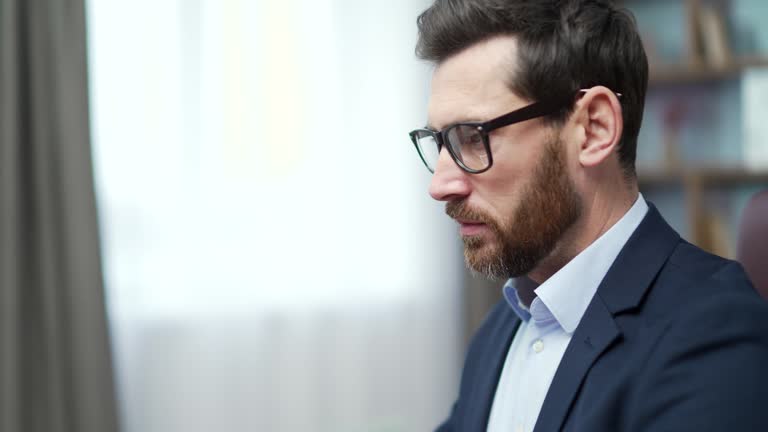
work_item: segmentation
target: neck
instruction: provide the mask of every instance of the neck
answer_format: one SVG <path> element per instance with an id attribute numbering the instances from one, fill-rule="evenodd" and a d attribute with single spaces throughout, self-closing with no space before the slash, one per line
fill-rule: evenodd
<path id="1" fill-rule="evenodd" d="M 593 189 L 592 193 L 583 194 L 582 213 L 579 219 L 564 235 L 549 255 L 527 276 L 539 284 L 543 283 L 599 238 L 621 219 L 629 210 L 638 198 L 638 188 L 635 181 L 630 185 L 620 185 L 605 183 L 605 187 Z"/>

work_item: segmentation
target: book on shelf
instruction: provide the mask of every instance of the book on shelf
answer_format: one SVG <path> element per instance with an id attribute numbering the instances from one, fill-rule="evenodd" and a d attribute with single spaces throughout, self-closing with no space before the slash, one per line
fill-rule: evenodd
<path id="1" fill-rule="evenodd" d="M 722 15 L 716 8 L 711 5 L 700 5 L 697 10 L 698 26 L 700 37 L 702 54 L 705 64 L 714 68 L 727 68 L 732 62 L 732 56 L 724 19 Z"/>
<path id="2" fill-rule="evenodd" d="M 701 215 L 704 231 L 703 238 L 698 240 L 702 243 L 700 246 L 713 253 L 723 257 L 733 258 L 734 253 L 729 237 L 728 226 L 723 216 L 713 212 L 705 212 Z"/>
<path id="3" fill-rule="evenodd" d="M 746 168 L 753 170 L 768 170 L 768 68 L 750 68 L 744 72 L 741 80 L 743 135 L 743 160 Z"/>

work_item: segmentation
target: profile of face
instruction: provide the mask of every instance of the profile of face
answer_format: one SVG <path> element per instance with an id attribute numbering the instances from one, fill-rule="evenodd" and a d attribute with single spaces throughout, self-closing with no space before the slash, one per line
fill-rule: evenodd
<path id="1" fill-rule="evenodd" d="M 489 170 L 479 174 L 470 174 L 458 167 L 444 147 L 440 153 L 430 187 L 430 194 L 434 199 L 446 202 L 446 213 L 459 223 L 466 263 L 470 269 L 491 278 L 505 278 L 526 275 L 535 270 L 559 245 L 564 235 L 580 218 L 582 211 L 582 200 L 569 174 L 568 154 L 556 128 L 548 125 L 540 117 L 498 129 L 489 134 L 493 163 Z M 476 44 L 442 62 L 433 73 L 429 107 L 429 126 L 438 130 L 459 122 L 485 121 L 533 102 L 516 96 L 506 84 L 510 72 L 515 66 L 515 39 L 506 35 Z"/>

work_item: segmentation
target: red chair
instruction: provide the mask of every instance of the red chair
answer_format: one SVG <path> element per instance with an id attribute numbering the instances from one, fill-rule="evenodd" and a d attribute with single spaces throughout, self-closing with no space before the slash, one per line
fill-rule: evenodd
<path id="1" fill-rule="evenodd" d="M 758 193 L 752 197 L 745 208 L 739 228 L 739 236 L 737 252 L 737 258 L 744 267 L 758 292 L 764 297 L 768 299 L 768 189 Z"/>

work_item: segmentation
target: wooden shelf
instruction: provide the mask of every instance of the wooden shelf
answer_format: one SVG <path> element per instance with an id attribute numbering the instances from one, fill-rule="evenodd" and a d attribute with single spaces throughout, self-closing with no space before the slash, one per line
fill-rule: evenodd
<path id="1" fill-rule="evenodd" d="M 674 13 L 669 19 L 679 19 L 680 31 L 675 45 L 655 44 L 659 41 L 653 33 L 656 26 L 651 22 L 646 23 L 644 41 L 650 62 L 649 92 L 663 97 L 668 91 L 675 100 L 664 101 L 657 114 L 662 116 L 662 138 L 666 143 L 677 142 L 679 130 L 699 126 L 694 123 L 688 124 L 676 118 L 667 118 L 677 115 L 676 100 L 689 94 L 701 92 L 711 95 L 726 91 L 718 85 L 727 82 L 737 84 L 750 68 L 768 69 L 768 53 L 744 55 L 736 52 L 729 33 L 731 6 L 726 2 L 703 0 L 680 0 L 670 8 L 671 1 L 656 0 L 656 6 L 648 0 L 621 0 L 624 5 L 632 10 L 632 4 L 643 5 L 648 21 L 655 15 Z M 638 178 L 641 190 L 652 194 L 656 192 L 672 192 L 670 205 L 682 206 L 684 210 L 680 227 L 692 242 L 706 249 L 725 256 L 733 253 L 736 240 L 728 238 L 732 227 L 739 221 L 728 218 L 736 216 L 716 207 L 725 201 L 714 196 L 731 196 L 743 187 L 768 188 L 768 167 L 752 170 L 736 163 L 719 165 L 717 160 L 697 166 L 693 161 L 681 159 L 678 166 L 664 161 L 638 168 Z M 663 53 L 663 48 L 679 51 L 678 57 L 653 56 L 654 52 Z M 676 152 L 668 152 L 671 161 Z M 723 142 L 719 145 L 735 145 L 730 142 Z M 673 63 L 662 63 L 664 58 Z M 728 88 L 728 92 L 739 90 Z"/>
<path id="2" fill-rule="evenodd" d="M 641 186 L 652 187 L 681 185 L 694 181 L 704 185 L 722 186 L 745 185 L 764 184 L 768 185 L 768 168 L 760 170 L 753 170 L 740 167 L 699 167 L 695 168 L 683 168 L 675 171 L 671 170 L 644 170 L 638 169 L 638 180 Z"/>
<path id="3" fill-rule="evenodd" d="M 649 86 L 659 86 L 704 83 L 734 78 L 739 77 L 745 69 L 755 67 L 768 67 L 768 58 L 762 57 L 746 57 L 737 60 L 730 64 L 720 67 L 705 66 L 671 65 L 660 65 L 650 68 Z"/>
<path id="4" fill-rule="evenodd" d="M 719 255 L 733 258 L 733 240 L 729 240 L 723 220 L 713 213 L 706 203 L 706 194 L 713 189 L 720 187 L 736 187 L 748 185 L 768 185 L 768 168 L 757 170 L 752 170 L 741 167 L 687 167 L 677 170 L 638 170 L 638 178 L 641 189 L 664 187 L 678 187 L 684 190 L 680 200 L 686 206 L 688 238 L 699 247 Z"/>

